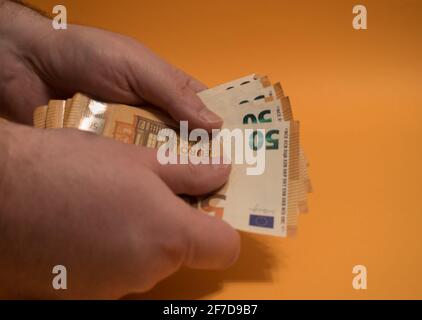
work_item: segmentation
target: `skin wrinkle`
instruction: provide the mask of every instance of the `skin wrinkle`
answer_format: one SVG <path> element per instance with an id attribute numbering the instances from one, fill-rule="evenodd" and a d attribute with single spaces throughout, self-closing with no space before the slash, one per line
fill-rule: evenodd
<path id="1" fill-rule="evenodd" d="M 126 79 L 128 88 L 130 91 L 134 93 L 139 100 L 139 104 L 146 103 L 146 100 L 147 101 L 142 93 L 143 92 L 145 91 L 142 86 L 142 81 L 138 80 L 144 76 L 141 74 L 136 74 L 135 69 L 131 64 L 131 62 L 129 59 L 125 59 L 123 62 L 125 65 L 125 69 L 128 70 Z"/>
<path id="2" fill-rule="evenodd" d="M 65 41 L 65 36 L 58 37 L 54 37 L 51 32 L 51 40 L 44 45 L 45 48 L 55 48 L 52 50 L 46 50 L 44 54 L 48 55 L 47 59 L 39 59 L 35 57 L 30 57 L 31 64 L 37 72 L 37 75 L 47 83 L 51 91 L 60 90 L 65 95 L 73 94 L 71 92 L 66 92 L 66 83 L 62 83 L 61 79 L 54 75 L 54 73 L 50 65 L 56 65 L 60 63 L 60 60 L 63 54 L 61 53 L 63 49 L 62 45 Z M 81 57 L 76 56 L 71 59 L 76 61 L 83 58 L 82 54 L 77 50 L 71 50 L 76 54 L 81 54 Z M 52 42 L 59 43 L 55 47 Z M 61 95 L 56 95 L 57 98 Z M 69 54 L 69 50 L 68 52 L 65 54 Z"/>
<path id="3" fill-rule="evenodd" d="M 105 75 L 105 77 L 115 79 L 114 83 L 115 83 L 119 86 L 117 86 L 119 93 L 122 97 L 127 96 L 128 102 L 129 103 L 139 104 L 142 99 L 139 98 L 138 91 L 131 87 L 130 82 L 127 78 L 127 75 L 120 72 L 114 68 L 109 68 L 110 75 Z M 118 62 L 125 65 L 124 70 L 130 70 L 130 62 L 127 61 L 127 58 L 124 57 L 123 59 L 114 59 L 120 61 Z M 108 55 L 108 50 L 104 50 L 101 54 Z M 114 90 L 117 88 L 114 86 Z"/>
<path id="4" fill-rule="evenodd" d="M 43 65 L 42 61 L 35 56 L 31 53 L 41 50 L 37 48 L 45 48 L 50 46 L 49 44 L 54 38 L 53 34 L 47 32 L 40 40 L 35 42 L 36 44 L 34 45 L 32 50 L 22 50 L 21 57 L 22 55 L 21 61 L 28 69 L 32 70 L 35 75 L 39 78 L 43 80 L 48 83 L 49 87 L 53 87 L 54 79 L 49 78 L 47 74 L 42 70 L 46 70 L 47 65 Z"/>

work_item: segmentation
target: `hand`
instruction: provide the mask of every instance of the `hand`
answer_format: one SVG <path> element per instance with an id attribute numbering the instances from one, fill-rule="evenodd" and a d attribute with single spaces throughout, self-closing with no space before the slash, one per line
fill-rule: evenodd
<path id="1" fill-rule="evenodd" d="M 234 262 L 239 252 L 239 238 L 237 232 L 221 220 L 206 215 L 187 205 L 174 193 L 203 194 L 212 191 L 225 183 L 230 171 L 230 166 L 159 165 L 155 150 L 124 144 L 86 133 L 73 130 L 39 130 L 12 124 L 0 124 L 0 135 L 7 138 L 8 145 L 0 145 L 0 150 L 9 154 L 6 173 L 0 183 L 0 250 L 1 256 L 0 279 L 2 290 L 17 297 L 68 298 L 117 298 L 129 293 L 146 291 L 182 266 L 212 269 L 226 268 Z M 56 291 L 52 289 L 52 268 L 60 264 L 68 269 L 68 290 Z"/>
<path id="2" fill-rule="evenodd" d="M 0 84 L 0 103 L 15 120 L 30 124 L 32 120 L 32 112 L 35 107 L 46 104 L 49 99 L 70 97 L 76 92 L 82 92 L 101 100 L 135 105 L 147 103 L 163 108 L 176 120 L 189 120 L 191 128 L 200 127 L 209 130 L 222 124 L 223 120 L 206 108 L 196 94 L 207 87 L 188 75 L 165 62 L 137 41 L 125 36 L 93 28 L 73 25 L 68 25 L 68 30 L 54 30 L 49 19 L 37 15 L 28 9 L 9 2 L 9 7 L 17 13 L 12 13 L 0 8 L 0 57 Z M 10 15 L 15 15 L 14 20 L 10 22 Z"/>
<path id="3" fill-rule="evenodd" d="M 194 268 L 225 268 L 236 259 L 239 249 L 239 235 L 223 221 L 209 217 L 186 205 L 176 193 L 199 194 L 210 192 L 223 184 L 229 175 L 229 167 L 197 166 L 160 166 L 156 159 L 155 151 L 118 143 L 114 141 L 71 130 L 39 130 L 8 123 L 0 123 L 0 285 L 8 296 L 82 298 L 115 298 L 134 291 L 145 291 L 183 265 Z M 214 128 L 221 125 L 221 119 L 205 108 L 194 92 L 205 88 L 199 82 L 161 60 L 136 41 L 120 35 L 85 27 L 72 26 L 66 31 L 53 31 L 50 21 L 19 5 L 4 0 L 0 0 L 0 110 L 14 120 L 30 124 L 34 107 L 45 104 L 50 98 L 66 98 L 78 90 L 99 99 L 131 104 L 149 103 L 165 109 L 177 120 L 190 120 L 190 127 Z M 52 268 L 59 264 L 66 266 L 69 276 L 68 291 L 52 290 Z"/>

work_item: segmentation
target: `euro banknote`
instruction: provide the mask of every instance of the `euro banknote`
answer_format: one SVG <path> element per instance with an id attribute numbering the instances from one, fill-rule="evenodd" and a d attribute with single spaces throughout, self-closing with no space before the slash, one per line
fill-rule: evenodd
<path id="1" fill-rule="evenodd" d="M 235 163 L 227 183 L 220 189 L 211 194 L 195 197 L 183 197 L 191 204 L 205 213 L 224 220 L 239 230 L 283 237 L 296 234 L 298 222 L 298 213 L 308 212 L 307 195 L 311 190 L 308 168 L 309 164 L 299 143 L 299 122 L 293 119 L 290 101 L 285 95 L 279 83 L 272 85 L 267 76 L 250 75 L 204 91 L 198 94 L 206 106 L 221 116 L 224 121 L 223 128 L 232 132 L 239 129 L 250 132 L 245 137 L 245 141 L 257 141 L 257 133 L 264 132 L 262 148 L 265 152 L 265 170 L 259 175 L 247 175 L 248 163 Z M 47 129 L 60 128 L 73 128 L 110 138 L 125 143 L 160 149 L 166 141 L 159 138 L 160 134 L 167 131 L 178 132 L 179 124 L 167 114 L 151 107 L 133 106 L 97 101 L 84 94 L 78 93 L 68 100 L 51 100 L 47 106 L 41 106 L 34 111 L 34 127 Z M 257 153 L 254 144 L 244 143 L 245 152 Z M 178 135 L 178 143 L 182 143 Z M 190 147 L 192 142 L 187 142 Z"/>

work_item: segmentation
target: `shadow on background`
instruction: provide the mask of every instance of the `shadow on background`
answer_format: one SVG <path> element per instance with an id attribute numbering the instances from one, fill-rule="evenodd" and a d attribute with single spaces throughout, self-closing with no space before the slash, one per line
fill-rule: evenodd
<path id="1" fill-rule="evenodd" d="M 173 275 L 163 281 L 150 291 L 142 294 L 130 294 L 123 299 L 196 299 L 204 298 L 209 294 L 221 291 L 225 282 L 272 282 L 272 269 L 281 269 L 280 261 L 276 260 L 271 251 L 272 249 L 263 242 L 265 238 L 244 233 L 241 233 L 242 247 L 241 253 L 239 259 L 235 265 L 224 271 L 213 271 L 195 270 L 183 268 Z M 280 257 L 280 251 L 276 254 Z"/>

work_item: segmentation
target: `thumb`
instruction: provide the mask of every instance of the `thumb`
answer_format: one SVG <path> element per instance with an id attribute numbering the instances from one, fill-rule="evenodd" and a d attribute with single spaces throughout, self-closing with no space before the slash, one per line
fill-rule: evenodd
<path id="1" fill-rule="evenodd" d="M 196 165 L 189 161 L 187 164 L 181 164 L 180 160 L 178 160 L 178 164 L 173 164 L 161 165 L 157 159 L 157 149 L 143 149 L 141 161 L 157 174 L 168 186 L 175 194 L 199 195 L 203 195 L 218 189 L 220 187 L 228 180 L 231 170 L 231 165 L 223 163 L 223 159 L 218 159 L 217 164 L 213 164 L 213 159 L 210 158 L 209 164 L 198 164 Z"/>
<path id="2" fill-rule="evenodd" d="M 185 218 L 186 224 L 185 232 L 189 245 L 185 259 L 184 265 L 191 268 L 200 269 L 222 269 L 227 268 L 233 264 L 238 258 L 240 251 L 240 237 L 237 231 L 236 231 L 224 221 L 218 218 L 209 216 L 195 209 L 191 208 L 190 210 L 185 210 L 186 214 Z"/>
<path id="3" fill-rule="evenodd" d="M 191 163 L 187 164 L 180 164 L 158 165 L 156 172 L 165 183 L 177 194 L 200 195 L 206 194 L 215 190 L 222 186 L 228 179 L 230 172 L 231 166 L 226 164 L 203 164 L 195 165 Z"/>

